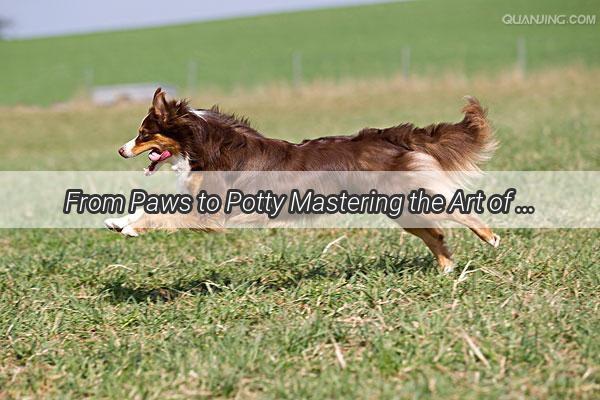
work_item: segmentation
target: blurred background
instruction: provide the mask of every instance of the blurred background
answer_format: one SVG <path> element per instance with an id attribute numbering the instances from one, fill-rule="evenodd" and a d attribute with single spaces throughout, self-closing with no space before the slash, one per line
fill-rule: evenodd
<path id="1" fill-rule="evenodd" d="M 600 61 L 600 23 L 560 24 L 519 24 L 519 15 L 596 15 L 599 2 L 591 0 L 535 0 L 531 1 L 429 0 L 386 2 L 367 0 L 306 0 L 249 2 L 236 0 L 209 3 L 189 0 L 175 2 L 132 0 L 126 2 L 113 0 L 99 2 L 66 0 L 9 2 L 2 0 L 0 15 L 1 43 L 0 105 L 46 105 L 84 98 L 92 98 L 98 87 L 129 84 L 160 83 L 177 89 L 180 94 L 188 95 L 214 88 L 229 91 L 238 88 L 251 88 L 276 82 L 300 85 L 320 80 L 336 81 L 353 78 L 435 76 L 448 72 L 468 78 L 481 73 L 491 75 L 514 69 L 524 76 L 533 71 L 569 64 L 596 66 Z M 104 102 L 119 94 L 100 90 L 97 101 Z M 135 97 L 135 87 L 124 87 L 121 95 Z"/>
<path id="2" fill-rule="evenodd" d="M 156 87 L 160 85 L 173 97 L 188 97 L 197 109 L 219 104 L 226 111 L 248 116 L 255 127 L 266 135 L 294 141 L 331 134 L 350 134 L 366 126 L 383 127 L 409 121 L 422 125 L 460 118 L 461 99 L 466 93 L 478 97 L 488 108 L 502 146 L 488 169 L 598 169 L 600 116 L 594 111 L 600 100 L 600 25 L 597 0 L 534 0 L 526 2 L 515 0 L 424 0 L 385 2 L 369 0 L 305 0 L 250 2 L 235 0 L 210 3 L 187 0 L 172 2 L 134 0 L 80 1 L 71 0 L 0 2 L 1 39 L 0 44 L 0 108 L 5 109 L 0 120 L 0 139 L 11 142 L 0 161 L 1 169 L 102 170 L 143 169 L 143 156 L 124 163 L 116 153 L 116 148 L 134 135 Z"/>

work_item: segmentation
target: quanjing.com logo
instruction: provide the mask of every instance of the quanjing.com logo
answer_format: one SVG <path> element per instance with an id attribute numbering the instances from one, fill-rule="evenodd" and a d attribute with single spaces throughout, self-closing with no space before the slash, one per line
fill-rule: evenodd
<path id="1" fill-rule="evenodd" d="M 588 14 L 574 14 L 570 15 L 562 14 L 505 14 L 502 18 L 502 22 L 507 25 L 596 25 L 596 15 Z"/>

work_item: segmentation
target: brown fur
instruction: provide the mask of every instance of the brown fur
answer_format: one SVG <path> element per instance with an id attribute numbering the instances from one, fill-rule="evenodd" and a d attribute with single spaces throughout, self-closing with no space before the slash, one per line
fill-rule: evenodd
<path id="1" fill-rule="evenodd" d="M 495 142 L 484 110 L 476 99 L 468 97 L 468 104 L 463 108 L 464 119 L 454 124 L 446 123 L 434 124 L 421 128 L 407 123 L 384 129 L 366 128 L 352 136 L 331 136 L 303 141 L 298 144 L 265 137 L 250 126 L 247 119 L 223 113 L 216 106 L 207 110 L 196 110 L 202 112 L 202 119 L 189 109 L 186 101 L 166 101 L 161 105 L 156 99 L 139 131 L 151 135 L 157 132 L 179 144 L 180 149 L 175 151 L 189 157 L 193 170 L 215 171 L 221 170 L 288 171 L 334 170 L 397 171 L 415 170 L 412 164 L 416 152 L 428 155 L 438 162 L 442 170 L 478 170 L 478 164 L 488 159 L 495 147 Z M 159 91 L 159 98 L 164 99 L 163 95 Z M 162 145 L 157 148 L 164 150 Z"/>
<path id="2" fill-rule="evenodd" d="M 151 134 L 151 139 L 147 140 L 144 140 L 143 136 L 139 135 L 136 139 L 135 144 L 132 149 L 132 153 L 136 156 L 146 151 L 150 150 L 154 148 L 158 148 L 164 150 L 169 150 L 173 154 L 177 154 L 181 153 L 181 149 L 178 143 L 174 140 L 159 133 Z"/>

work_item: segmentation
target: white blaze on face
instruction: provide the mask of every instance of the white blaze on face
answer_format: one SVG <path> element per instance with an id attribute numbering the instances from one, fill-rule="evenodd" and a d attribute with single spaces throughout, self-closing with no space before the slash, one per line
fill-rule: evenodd
<path id="1" fill-rule="evenodd" d="M 121 147 L 122 152 L 120 152 L 123 156 L 129 158 L 134 156 L 133 152 L 133 148 L 135 145 L 136 140 L 137 136 L 136 136 Z M 140 126 L 138 130 L 139 131 L 148 117 L 150 115 L 146 115 L 140 124 Z"/>
<path id="2" fill-rule="evenodd" d="M 133 151 L 134 146 L 135 146 L 136 139 L 134 136 L 134 138 L 126 143 L 122 146 L 123 151 L 122 154 L 123 156 L 129 158 L 134 156 Z"/>

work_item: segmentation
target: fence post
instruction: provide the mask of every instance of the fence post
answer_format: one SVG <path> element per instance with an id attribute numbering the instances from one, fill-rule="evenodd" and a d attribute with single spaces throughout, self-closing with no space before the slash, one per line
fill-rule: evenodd
<path id="1" fill-rule="evenodd" d="M 409 79 L 410 69 L 411 50 L 409 46 L 404 46 L 402 50 L 402 65 L 403 77 L 406 81 L 407 80 Z"/>
<path id="2" fill-rule="evenodd" d="M 522 79 L 526 74 L 526 60 L 527 56 L 526 51 L 526 43 L 524 37 L 517 37 L 517 67 L 518 73 Z"/>
<path id="3" fill-rule="evenodd" d="M 295 51 L 292 55 L 292 81 L 294 86 L 299 86 L 302 82 L 302 55 L 300 51 Z"/>
<path id="4" fill-rule="evenodd" d="M 196 89 L 197 81 L 197 74 L 198 66 L 196 61 L 194 60 L 189 60 L 188 64 L 188 68 L 187 85 L 189 95 L 193 95 L 195 92 L 197 88 Z"/>
<path id="5" fill-rule="evenodd" d="M 94 71 L 93 67 L 85 67 L 83 75 L 85 96 L 89 99 L 91 99 L 93 90 L 94 72 Z"/>

